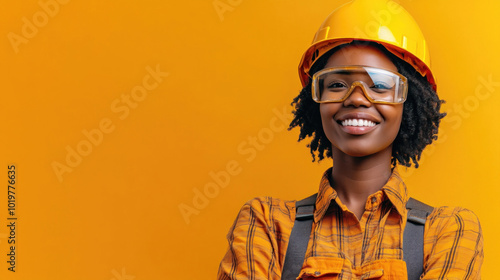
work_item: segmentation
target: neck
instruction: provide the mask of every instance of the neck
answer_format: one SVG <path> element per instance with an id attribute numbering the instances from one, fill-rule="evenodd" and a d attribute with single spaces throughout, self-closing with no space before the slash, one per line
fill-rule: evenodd
<path id="1" fill-rule="evenodd" d="M 334 187 L 338 194 L 340 200 L 360 219 L 364 211 L 365 204 L 368 197 L 382 188 L 388 180 L 392 173 L 391 166 L 391 161 L 392 147 L 390 146 L 376 154 L 364 157 L 353 157 L 348 155 L 333 147 L 332 151 L 334 166 L 332 173 L 332 178 L 334 183 Z"/>

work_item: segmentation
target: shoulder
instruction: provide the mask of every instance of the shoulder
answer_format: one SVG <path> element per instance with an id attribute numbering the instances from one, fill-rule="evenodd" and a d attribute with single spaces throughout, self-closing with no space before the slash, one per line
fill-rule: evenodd
<path id="1" fill-rule="evenodd" d="M 472 211 L 468 209 L 460 207 L 455 207 L 444 206 L 436 208 L 429 216 L 427 220 L 428 225 L 429 229 L 433 229 L 438 232 L 463 231 L 472 231 L 477 233 L 481 233 L 481 228 L 479 220 L 476 214 Z"/>
<path id="2" fill-rule="evenodd" d="M 295 200 L 282 200 L 277 198 L 267 197 L 256 197 L 246 202 L 241 208 L 233 226 L 233 231 L 236 227 L 243 226 L 247 226 L 251 223 L 276 231 L 273 228 L 291 227 L 295 218 Z"/>
<path id="3" fill-rule="evenodd" d="M 288 212 L 295 208 L 295 200 L 282 200 L 282 199 L 265 196 L 257 197 L 252 199 L 248 201 L 243 205 L 242 209 L 250 209 L 253 211 L 261 212 L 263 213 L 269 211 L 274 211 L 278 209 Z"/>
<path id="4" fill-rule="evenodd" d="M 430 214 L 425 225 L 424 244 L 424 255 L 426 275 L 423 279 L 445 279 L 457 277 L 456 279 L 479 279 L 482 262 L 484 257 L 483 246 L 483 236 L 481 226 L 478 218 L 476 214 L 470 210 L 460 207 L 445 207 L 437 208 Z"/>

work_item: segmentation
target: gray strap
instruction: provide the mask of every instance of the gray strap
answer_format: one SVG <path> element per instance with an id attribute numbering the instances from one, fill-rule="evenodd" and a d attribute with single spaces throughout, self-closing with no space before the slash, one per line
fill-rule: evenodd
<path id="1" fill-rule="evenodd" d="M 289 241 L 282 272 L 281 280 L 294 280 L 299 275 L 304 259 L 312 227 L 314 210 L 317 194 L 315 194 L 307 198 L 296 202 L 296 219 L 293 226 Z"/>
<path id="2" fill-rule="evenodd" d="M 433 207 L 432 207 L 412 198 L 410 198 L 407 203 L 406 207 L 408 210 L 408 215 L 406 227 L 404 230 L 403 243 L 404 260 L 407 264 L 408 280 L 415 280 L 419 279 L 424 270 L 423 264 L 424 260 L 423 246 L 424 244 L 424 229 L 427 216 L 433 211 Z"/>

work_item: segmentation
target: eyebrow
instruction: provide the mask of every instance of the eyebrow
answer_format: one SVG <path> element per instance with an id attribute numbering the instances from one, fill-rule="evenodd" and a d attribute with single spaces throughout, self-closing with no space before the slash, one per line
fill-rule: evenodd
<path id="1" fill-rule="evenodd" d="M 353 71 L 347 70 L 340 70 L 337 72 L 336 70 L 335 74 L 348 75 L 354 74 L 353 73 Z"/>
<path id="2" fill-rule="evenodd" d="M 360 74 L 369 74 L 370 72 L 365 70 L 357 69 L 343 70 L 345 69 L 340 69 L 335 71 L 335 74 L 345 75 Z"/>

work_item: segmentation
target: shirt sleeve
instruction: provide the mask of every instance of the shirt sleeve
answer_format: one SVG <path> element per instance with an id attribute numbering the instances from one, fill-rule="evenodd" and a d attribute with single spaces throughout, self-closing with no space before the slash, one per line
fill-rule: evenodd
<path id="1" fill-rule="evenodd" d="M 478 218 L 472 211 L 462 208 L 441 207 L 437 209 L 429 216 L 426 225 L 424 243 L 424 273 L 421 279 L 481 279 L 480 272 L 484 256 L 483 249 L 483 237 L 481 227 Z"/>
<path id="2" fill-rule="evenodd" d="M 227 238 L 229 245 L 227 251 L 220 264 L 217 279 L 222 280 L 247 279 L 280 279 L 281 275 L 282 241 L 281 229 L 276 227 L 276 224 L 284 224 L 275 220 L 280 217 L 272 212 L 284 213 L 282 207 L 273 207 L 275 203 L 271 198 L 265 198 L 256 198 L 246 203 L 241 209 L 233 225 L 227 234 Z M 291 218 L 285 214 L 285 221 Z"/>

